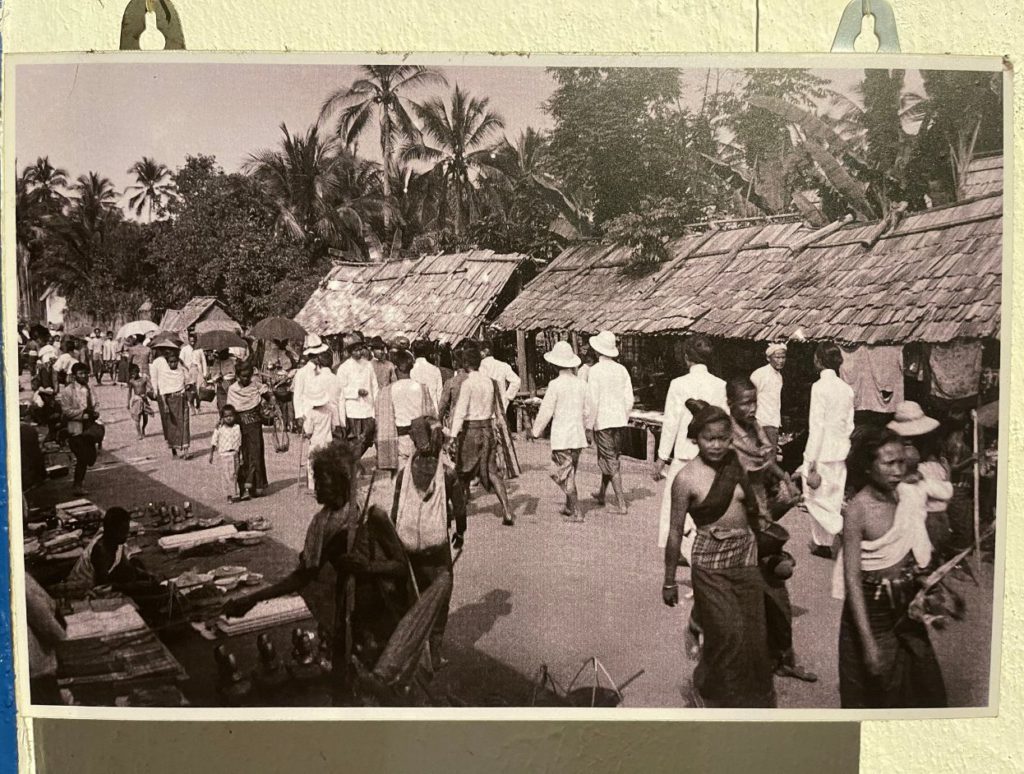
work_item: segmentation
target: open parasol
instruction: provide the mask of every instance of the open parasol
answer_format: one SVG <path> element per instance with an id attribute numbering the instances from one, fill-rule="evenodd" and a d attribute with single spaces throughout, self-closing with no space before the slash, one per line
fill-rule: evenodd
<path id="1" fill-rule="evenodd" d="M 194 332 L 199 335 L 213 331 L 226 331 L 241 334 L 241 326 L 233 320 L 221 318 L 201 321 L 195 324 L 193 328 Z"/>
<path id="2" fill-rule="evenodd" d="M 140 335 L 144 336 L 159 330 L 159 326 L 151 321 L 147 320 L 136 320 L 121 326 L 116 333 L 116 338 L 122 340 L 131 336 Z"/>
<path id="3" fill-rule="evenodd" d="M 178 333 L 171 331 L 161 331 L 153 336 L 148 345 L 152 348 L 165 347 L 180 348 L 182 345 L 182 341 Z"/>
<path id="4" fill-rule="evenodd" d="M 274 316 L 258 321 L 249 331 L 250 337 L 266 340 L 303 340 L 306 334 L 306 330 L 302 326 L 290 319 L 278 316 Z"/>
<path id="5" fill-rule="evenodd" d="M 211 330 L 199 334 L 197 338 L 196 346 L 201 349 L 208 350 L 218 350 L 234 348 L 243 348 L 247 347 L 247 342 L 240 336 L 236 333 L 225 330 Z"/>
<path id="6" fill-rule="evenodd" d="M 68 335 L 75 338 L 85 339 L 92 335 L 92 329 L 84 325 L 80 325 L 71 330 Z"/>

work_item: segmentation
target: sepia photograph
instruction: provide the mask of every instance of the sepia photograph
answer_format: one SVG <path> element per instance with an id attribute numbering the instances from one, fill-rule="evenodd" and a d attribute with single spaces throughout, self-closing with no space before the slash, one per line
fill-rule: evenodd
<path id="1" fill-rule="evenodd" d="M 3 332 L 18 700 L 26 714 L 137 718 L 336 717 L 611 717 L 809 719 L 964 717 L 996 714 L 1003 574 L 1007 346 L 1009 222 L 1004 220 L 1009 80 L 998 60 L 855 57 L 205 56 L 9 56 L 5 76 Z"/>

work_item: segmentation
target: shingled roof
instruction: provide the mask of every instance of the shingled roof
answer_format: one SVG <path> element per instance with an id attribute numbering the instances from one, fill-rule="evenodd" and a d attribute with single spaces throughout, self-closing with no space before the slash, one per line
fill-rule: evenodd
<path id="1" fill-rule="evenodd" d="M 294 319 L 308 331 L 322 336 L 357 330 L 368 336 L 423 335 L 448 344 L 479 333 L 481 326 L 499 311 L 495 306 L 516 270 L 528 258 L 520 254 L 498 254 L 489 250 L 474 250 L 462 253 L 431 255 L 409 260 L 371 264 L 347 263 L 336 265 L 320 284 Z"/>
<path id="2" fill-rule="evenodd" d="M 853 224 L 823 234 L 798 223 L 769 223 L 728 230 L 712 230 L 679 238 L 668 245 L 670 257 L 655 273 L 639 278 L 624 271 L 630 254 L 627 248 L 604 245 L 584 245 L 567 249 L 527 286 L 495 321 L 497 328 L 529 330 L 554 329 L 590 332 L 606 329 L 622 334 L 657 334 L 691 332 L 733 339 L 766 340 L 788 338 L 800 327 L 808 338 L 856 343 L 946 342 L 959 338 L 998 337 L 1000 328 L 1002 248 L 1002 196 L 997 193 L 909 215 L 885 234 L 881 223 Z"/>

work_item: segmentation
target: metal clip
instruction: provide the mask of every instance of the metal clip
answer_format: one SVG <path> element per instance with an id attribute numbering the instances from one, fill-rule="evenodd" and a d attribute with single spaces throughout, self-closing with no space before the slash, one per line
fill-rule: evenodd
<path id="1" fill-rule="evenodd" d="M 170 0 L 130 0 L 122 18 L 119 50 L 140 50 L 140 39 L 146 28 L 145 17 L 148 10 L 152 10 L 156 18 L 156 27 L 164 36 L 164 50 L 185 50 L 185 43 L 179 15 Z"/>
<path id="2" fill-rule="evenodd" d="M 864 16 L 874 16 L 874 31 L 879 43 L 878 53 L 889 53 L 901 51 L 893 9 L 887 0 L 851 0 L 844 11 L 831 50 L 835 52 L 852 52 L 856 50 L 854 46 L 856 40 L 861 33 Z"/>

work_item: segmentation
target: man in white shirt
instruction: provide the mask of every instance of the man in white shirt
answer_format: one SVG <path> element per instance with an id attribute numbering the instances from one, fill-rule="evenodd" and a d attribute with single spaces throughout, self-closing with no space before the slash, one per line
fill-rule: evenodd
<path id="1" fill-rule="evenodd" d="M 778 454 L 778 441 L 781 424 L 781 394 L 783 386 L 782 372 L 787 358 L 787 348 L 785 343 L 770 343 L 766 351 L 767 364 L 756 370 L 749 376 L 757 391 L 757 399 L 756 420 L 763 429 L 773 447 L 774 453 Z"/>
<path id="2" fill-rule="evenodd" d="M 608 484 L 612 486 L 617 502 L 617 513 L 624 514 L 628 513 L 621 478 L 620 454 L 621 448 L 621 431 L 628 423 L 628 417 L 635 400 L 631 378 L 627 369 L 615 360 L 619 355 L 614 334 L 609 331 L 603 331 L 589 339 L 589 345 L 599 356 L 598 362 L 590 368 L 587 381 L 588 389 L 586 415 L 597 449 L 598 465 L 602 475 L 600 489 L 593 496 L 600 505 L 604 506 Z"/>
<path id="3" fill-rule="evenodd" d="M 118 360 L 120 353 L 120 344 L 115 340 L 113 331 L 107 331 L 106 337 L 102 341 L 101 350 L 102 366 L 102 370 L 97 373 L 97 383 L 100 383 L 102 374 L 109 372 L 111 376 L 112 381 L 116 383 L 117 379 L 116 369 Z"/>
<path id="4" fill-rule="evenodd" d="M 375 443 L 378 469 L 389 471 L 393 477 L 402 469 L 415 450 L 414 444 L 410 434 L 413 420 L 426 416 L 436 416 L 436 412 L 431 403 L 425 387 L 409 376 L 414 363 L 414 356 L 406 349 L 397 349 L 390 355 L 395 369 L 395 381 L 381 389 L 378 394 L 375 410 L 376 428 Z"/>
<path id="5" fill-rule="evenodd" d="M 412 351 L 416 359 L 410 374 L 411 378 L 421 384 L 426 388 L 435 409 L 440 405 L 443 383 L 442 375 L 440 369 L 430 362 L 429 358 L 433 355 L 434 349 L 431 341 L 420 339 L 412 343 Z"/>
<path id="6" fill-rule="evenodd" d="M 548 384 L 542 403 L 532 429 L 533 437 L 539 438 L 550 421 L 551 425 L 551 450 L 553 466 L 551 477 L 562 489 L 565 495 L 565 504 L 561 512 L 572 522 L 583 522 L 583 517 L 578 507 L 578 496 L 576 477 L 581 450 L 587 446 L 586 429 L 587 425 L 586 410 L 587 385 L 573 373 L 581 363 L 568 341 L 558 341 L 550 352 L 544 353 L 544 359 L 559 369 L 559 375 Z"/>
<path id="7" fill-rule="evenodd" d="M 59 385 L 63 386 L 69 384 L 71 380 L 71 370 L 75 364 L 80 362 L 76 352 L 75 344 L 75 340 L 70 337 L 61 342 L 61 353 L 56 359 L 53 365 L 53 372 L 57 379 Z"/>
<path id="8" fill-rule="evenodd" d="M 205 382 L 208 372 L 208 368 L 204 351 L 196 348 L 197 336 L 194 330 L 189 330 L 187 334 L 187 342 L 181 347 L 180 358 L 182 366 L 189 372 L 192 382 L 197 388 L 190 396 L 193 406 L 193 413 L 198 414 L 200 407 L 198 392 L 198 386 Z"/>
<path id="9" fill-rule="evenodd" d="M 351 341 L 347 347 L 348 358 L 339 365 L 336 374 L 344 399 L 344 409 L 346 420 L 346 437 L 355 459 L 359 460 L 374 441 L 374 407 L 377 399 L 378 387 L 374 368 L 369 359 L 369 352 L 363 340 L 359 338 Z"/>
<path id="10" fill-rule="evenodd" d="M 189 388 L 192 384 L 191 375 L 180 360 L 180 346 L 165 344 L 155 349 L 162 354 L 153 360 L 149 367 L 152 390 L 157 399 L 164 436 L 174 459 L 188 460 L 191 436 L 189 404 L 191 392 Z"/>
<path id="11" fill-rule="evenodd" d="M 99 385 L 99 378 L 102 372 L 102 358 L 103 339 L 100 328 L 94 328 L 92 333 L 86 340 L 86 363 L 89 367 L 92 374 Z"/>
<path id="12" fill-rule="evenodd" d="M 306 414 L 309 408 L 308 403 L 305 398 L 306 385 L 310 377 L 320 369 L 319 356 L 329 351 L 329 349 L 316 334 L 307 334 L 303 344 L 303 355 L 306 359 L 305 364 L 297 370 L 293 379 L 293 405 L 296 425 L 301 428 Z"/>
<path id="13" fill-rule="evenodd" d="M 807 443 L 805 448 L 802 475 L 805 507 L 812 518 L 812 555 L 831 559 L 835 538 L 843 529 L 842 509 L 847 473 L 846 460 L 850 450 L 850 440 L 854 427 L 854 391 L 837 375 L 842 364 L 842 352 L 835 343 L 821 343 L 817 348 L 814 358 L 815 366 L 820 372 L 820 378 L 811 388 Z"/>
<path id="14" fill-rule="evenodd" d="M 507 409 L 508 405 L 518 394 L 521 384 L 521 379 L 515 372 L 510 365 L 493 357 L 490 344 L 486 342 L 481 342 L 480 351 L 482 359 L 479 372 L 492 379 L 498 383 L 503 409 Z"/>
<path id="15" fill-rule="evenodd" d="M 666 479 L 660 511 L 658 546 L 664 548 L 667 542 L 671 515 L 671 491 L 674 480 L 683 467 L 698 455 L 698 447 L 687 435 L 692 415 L 685 404 L 688 399 L 697 399 L 728 411 L 725 381 L 708 372 L 708 365 L 713 355 L 711 343 L 706 337 L 697 335 L 687 339 L 684 346 L 684 362 L 687 368 L 687 373 L 671 381 L 667 394 L 660 440 L 654 471 L 654 480 Z M 696 536 L 692 520 L 687 516 L 684 527 L 683 556 L 688 562 L 693 540 Z"/>
<path id="16" fill-rule="evenodd" d="M 495 491 L 503 512 L 503 526 L 514 526 L 514 521 L 502 473 L 498 465 L 498 441 L 494 427 L 496 404 L 494 381 L 480 372 L 481 352 L 478 348 L 468 347 L 463 351 L 462 362 L 468 373 L 461 385 L 453 414 L 450 436 L 458 439 L 458 458 L 456 466 L 468 498 L 473 477 L 477 476 L 485 489 Z"/>

